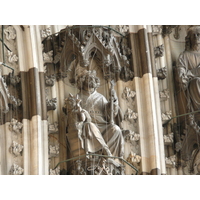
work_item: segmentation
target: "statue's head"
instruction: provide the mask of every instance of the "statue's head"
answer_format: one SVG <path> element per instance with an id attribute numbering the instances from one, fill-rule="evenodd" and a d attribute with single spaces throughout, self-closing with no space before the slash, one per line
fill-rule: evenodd
<path id="1" fill-rule="evenodd" d="M 81 90 L 87 90 L 87 91 L 91 89 L 92 89 L 96 90 L 100 85 L 100 79 L 96 76 L 96 72 L 95 70 L 91 71 L 85 70 L 78 76 L 77 83 L 77 87 Z"/>
<path id="2" fill-rule="evenodd" d="M 197 48 L 199 44 L 200 46 L 200 26 L 194 26 L 192 27 L 191 27 L 188 29 L 186 39 L 185 37 L 186 43 L 186 50 L 198 50 L 195 48 Z"/>

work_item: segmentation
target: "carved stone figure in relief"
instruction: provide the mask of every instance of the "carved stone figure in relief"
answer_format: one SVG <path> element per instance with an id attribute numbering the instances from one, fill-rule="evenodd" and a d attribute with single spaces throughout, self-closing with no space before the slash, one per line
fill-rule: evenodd
<path id="1" fill-rule="evenodd" d="M 79 111 L 73 111 L 73 103 L 71 109 L 71 115 L 68 116 L 69 123 L 74 124 L 74 129 L 69 124 L 68 131 L 69 133 L 77 129 L 75 123 L 77 119 L 77 112 L 83 115 L 78 118 L 83 118 L 77 122 L 84 122 L 83 128 L 79 127 L 82 131 L 82 135 L 87 138 L 87 143 L 91 141 L 91 145 L 88 145 L 88 151 L 92 150 L 92 152 L 99 150 L 103 147 L 108 155 L 118 156 L 119 157 L 123 157 L 124 153 L 124 141 L 121 130 L 118 126 L 113 123 L 112 119 L 112 115 L 117 117 L 119 111 L 118 100 L 116 94 L 114 90 L 112 90 L 111 95 L 112 103 L 107 101 L 105 97 L 96 91 L 100 84 L 100 81 L 98 77 L 96 77 L 96 71 L 88 71 L 86 70 L 79 74 L 77 80 L 77 85 L 80 90 L 77 97 L 81 100 L 80 105 L 81 107 L 78 106 Z M 92 141 L 96 141 L 95 145 Z"/>
<path id="2" fill-rule="evenodd" d="M 200 26 L 196 26 L 188 29 L 188 32 L 186 38 L 186 47 L 184 52 L 180 54 L 179 59 L 178 57 L 177 72 L 177 80 L 180 85 L 180 86 L 185 92 L 187 96 L 187 101 L 191 101 L 190 103 L 189 111 L 195 111 L 200 109 Z"/>
<path id="3" fill-rule="evenodd" d="M 69 96 L 65 101 L 65 107 L 67 110 L 66 114 L 68 115 L 67 121 L 68 129 L 68 134 L 67 134 L 69 142 L 72 135 L 75 134 L 78 138 L 80 142 L 81 146 L 85 151 L 86 153 L 91 152 L 93 153 L 98 151 L 102 149 L 104 153 L 110 156 L 112 156 L 112 155 L 100 132 L 99 130 L 94 123 L 91 122 L 91 118 L 88 112 L 84 108 L 83 110 L 80 104 L 82 100 L 78 99 L 78 94 L 75 98 L 72 94 L 69 94 Z"/>

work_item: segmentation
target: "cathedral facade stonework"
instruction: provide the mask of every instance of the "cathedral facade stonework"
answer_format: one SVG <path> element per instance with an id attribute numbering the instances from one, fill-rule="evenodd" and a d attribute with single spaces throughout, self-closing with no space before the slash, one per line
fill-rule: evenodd
<path id="1" fill-rule="evenodd" d="M 182 25 L 51 25 L 12 25 L 1 25 L 0 29 L 1 37 L 0 58 L 0 112 L 0 175 L 196 175 L 200 173 L 199 145 L 200 123 L 199 109 L 200 105 L 200 26 Z"/>

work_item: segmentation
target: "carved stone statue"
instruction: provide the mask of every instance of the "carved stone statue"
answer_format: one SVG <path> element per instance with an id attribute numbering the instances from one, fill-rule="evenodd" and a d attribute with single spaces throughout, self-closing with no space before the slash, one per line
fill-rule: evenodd
<path id="1" fill-rule="evenodd" d="M 178 57 L 177 74 L 178 75 L 177 80 L 183 90 L 189 89 L 188 90 L 188 101 L 190 96 L 191 103 L 190 107 L 190 111 L 195 111 L 200 109 L 200 86 L 199 88 L 200 82 L 200 26 L 195 26 L 197 27 L 193 27 L 189 28 L 188 33 L 186 39 L 186 48 L 184 52 L 180 54 L 179 59 Z"/>
<path id="2" fill-rule="evenodd" d="M 181 53 L 178 59 L 176 70 L 176 80 L 178 84 L 176 85 L 177 89 L 177 97 L 178 103 L 179 115 L 187 113 L 191 114 L 180 118 L 181 130 L 181 134 L 186 128 L 187 133 L 183 140 L 181 150 L 182 158 L 186 160 L 190 159 L 190 157 L 195 146 L 194 144 L 199 142 L 197 138 L 196 133 L 200 133 L 200 113 L 190 113 L 192 112 L 200 110 L 200 26 L 193 26 L 188 29 L 187 35 L 185 39 L 186 41 L 185 51 Z M 188 148 L 187 144 L 190 144 Z"/>
<path id="3" fill-rule="evenodd" d="M 75 99 L 71 94 L 66 101 L 65 109 L 68 116 L 68 138 L 69 142 L 72 141 L 72 134 L 75 133 L 78 135 L 80 143 L 86 152 L 96 152 L 103 149 L 103 153 L 108 155 L 113 156 L 123 157 L 124 153 L 124 141 L 121 129 L 117 125 L 113 123 L 113 117 L 118 115 L 119 108 L 118 104 L 118 100 L 114 90 L 111 93 L 113 102 L 108 102 L 105 97 L 96 91 L 100 84 L 100 81 L 98 77 L 96 77 L 96 71 L 88 71 L 86 70 L 79 74 L 77 80 L 77 85 L 80 90 Z"/>
<path id="4" fill-rule="evenodd" d="M 91 122 L 94 123 L 102 135 L 107 145 L 113 156 L 123 157 L 124 153 L 124 139 L 122 135 L 122 132 L 119 126 L 118 126 L 112 122 L 112 118 L 113 118 L 120 114 L 120 109 L 118 103 L 118 99 L 114 90 L 114 88 L 111 92 L 110 102 L 107 101 L 105 97 L 96 91 L 100 84 L 100 81 L 98 77 L 96 77 L 96 72 L 94 71 L 90 71 L 84 70 L 78 77 L 77 81 L 78 89 L 79 87 L 80 91 L 78 94 L 79 98 L 82 100 L 81 104 L 83 109 L 85 109 L 89 113 L 91 118 Z"/>

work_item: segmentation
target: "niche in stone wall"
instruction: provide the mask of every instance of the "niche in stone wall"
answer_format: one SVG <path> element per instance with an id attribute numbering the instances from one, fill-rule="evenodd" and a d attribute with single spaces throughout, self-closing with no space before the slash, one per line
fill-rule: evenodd
<path id="1" fill-rule="evenodd" d="M 54 145 L 59 144 L 59 151 L 56 159 L 50 152 L 50 173 L 55 174 L 54 167 L 60 161 L 70 159 L 73 161 L 67 162 L 67 173 L 74 174 L 124 174 L 125 167 L 128 174 L 135 173 L 134 167 L 139 168 L 140 162 L 139 134 L 137 131 L 137 114 L 135 98 L 134 74 L 131 57 L 131 50 L 128 44 L 128 37 L 110 27 L 96 26 L 72 26 L 62 30 L 59 33 L 49 36 L 43 40 L 43 53 L 45 74 L 46 86 L 46 99 L 49 106 L 48 117 L 49 125 L 54 129 L 53 124 L 57 123 L 58 131 L 49 134 L 49 147 L 51 144 L 51 153 Z M 117 159 L 108 159 L 109 156 L 115 156 Z M 84 155 L 88 153 L 98 154 L 98 156 L 92 155 Z M 60 165 L 61 172 L 65 167 Z M 119 162 L 122 157 L 126 161 Z M 92 92 L 87 96 L 86 91 Z M 92 91 L 95 87 L 96 92 Z M 129 169 L 131 165 L 135 166 Z"/>

